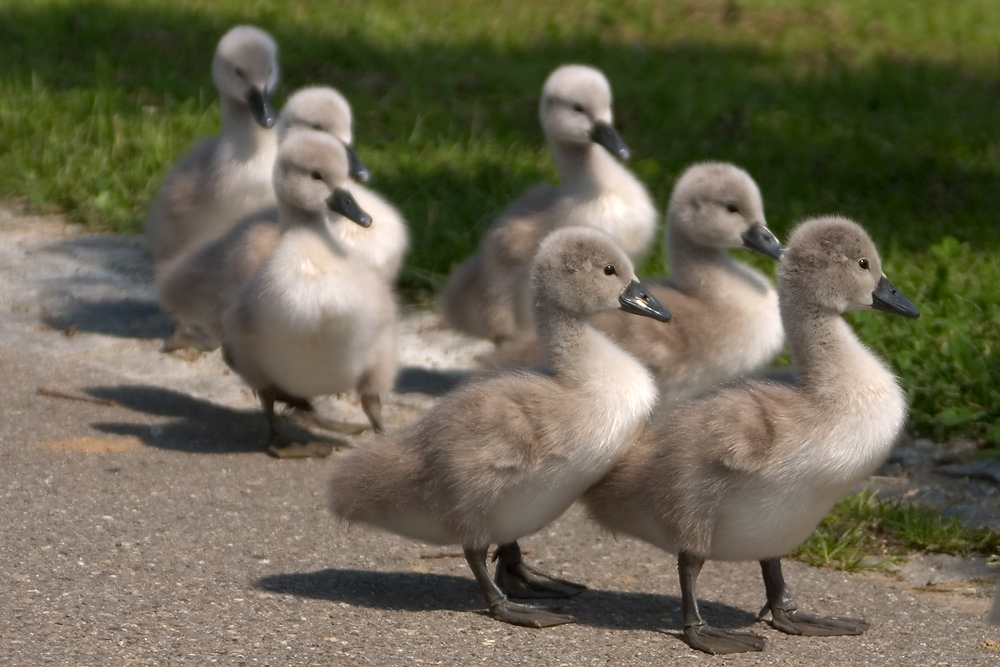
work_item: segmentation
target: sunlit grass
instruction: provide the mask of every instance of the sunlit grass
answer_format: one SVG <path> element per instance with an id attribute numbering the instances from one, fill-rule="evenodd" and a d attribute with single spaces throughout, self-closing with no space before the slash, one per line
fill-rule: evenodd
<path id="1" fill-rule="evenodd" d="M 564 61 L 588 62 L 606 71 L 615 92 L 616 124 L 635 156 L 630 164 L 663 207 L 675 177 L 690 162 L 709 159 L 731 160 L 748 169 L 761 184 L 770 224 L 782 238 L 804 216 L 836 212 L 865 224 L 879 245 L 890 277 L 923 311 L 916 323 L 872 312 L 851 317 L 863 338 L 888 358 L 911 398 L 913 431 L 940 439 L 961 435 L 1000 444 L 1000 327 L 997 193 L 1000 189 L 1000 135 L 997 114 L 1000 18 L 991 1 L 874 3 L 863 0 L 690 0 L 682 3 L 647 0 L 498 0 L 487 7 L 462 0 L 289 0 L 197 2 L 193 0 L 4 0 L 0 10 L 0 197 L 17 198 L 38 209 L 56 208 L 89 225 L 126 232 L 140 231 L 145 211 L 167 169 L 196 139 L 216 133 L 220 119 L 208 67 L 218 36 L 235 23 L 250 22 L 269 30 L 279 42 L 282 74 L 277 103 L 302 84 L 328 83 L 339 87 L 354 104 L 358 150 L 373 171 L 373 185 L 406 213 L 414 241 L 400 284 L 405 299 L 427 304 L 454 263 L 472 251 L 494 213 L 532 183 L 556 176 L 535 117 L 538 91 L 547 73 Z M 661 257 L 652 257 L 642 269 L 649 275 L 666 272 Z"/>
<path id="2" fill-rule="evenodd" d="M 907 554 L 913 551 L 962 555 L 975 553 L 993 555 L 1000 554 L 1000 533 L 986 529 L 968 529 L 956 518 L 946 518 L 934 509 L 915 506 L 902 499 L 880 500 L 871 493 L 864 492 L 841 500 L 794 555 L 801 560 L 816 566 L 826 566 L 851 571 L 867 569 L 886 570 L 904 562 Z"/>

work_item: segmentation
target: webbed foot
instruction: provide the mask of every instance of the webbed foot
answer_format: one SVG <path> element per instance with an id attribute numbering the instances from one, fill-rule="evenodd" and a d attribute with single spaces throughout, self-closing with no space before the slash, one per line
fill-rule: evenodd
<path id="1" fill-rule="evenodd" d="M 505 595 L 512 598 L 528 599 L 535 598 L 565 598 L 574 596 L 586 590 L 585 586 L 551 575 L 524 563 L 519 545 L 515 541 L 498 546 L 494 558 L 497 562 L 495 577 L 496 584 Z"/>
<path id="2" fill-rule="evenodd" d="M 496 583 L 508 597 L 521 599 L 540 598 L 566 598 L 574 596 L 586 590 L 586 586 L 553 576 L 522 562 L 513 564 L 500 562 L 497 567 L 495 577 Z"/>
<path id="3" fill-rule="evenodd" d="M 206 352 L 196 347 L 188 346 L 175 347 L 168 349 L 165 345 L 161 350 L 162 352 L 171 354 L 185 362 L 193 363 L 199 360 Z"/>
<path id="4" fill-rule="evenodd" d="M 168 353 L 174 353 L 186 361 L 192 362 L 196 360 L 205 352 L 210 352 L 219 347 L 218 343 L 184 327 L 177 325 L 170 339 L 165 339 L 161 348 L 161 352 Z"/>
<path id="5" fill-rule="evenodd" d="M 737 653 L 756 651 L 762 651 L 765 645 L 765 637 L 751 631 L 731 630 L 724 630 L 705 624 L 691 625 L 684 628 L 684 640 L 693 648 L 714 655 Z"/>
<path id="6" fill-rule="evenodd" d="M 334 448 L 333 443 L 312 441 L 304 442 L 294 442 L 277 436 L 270 438 L 266 452 L 276 458 L 286 459 L 301 458 L 327 458 L 332 452 Z"/>
<path id="7" fill-rule="evenodd" d="M 511 601 L 500 589 L 495 581 L 490 577 L 486 564 L 487 547 L 463 546 L 464 554 L 485 599 L 492 617 L 501 621 L 525 627 L 540 628 L 575 622 L 575 617 L 559 614 L 549 609 Z M 514 545 L 506 550 L 508 556 L 512 556 L 515 548 L 519 557 L 520 551 L 514 542 L 498 547 L 498 554 L 502 554 L 507 546 Z"/>
<path id="8" fill-rule="evenodd" d="M 360 434 L 370 427 L 365 424 L 361 424 L 339 421 L 324 417 L 316 413 L 311 407 L 308 409 L 301 409 L 297 407 L 293 407 L 290 411 L 291 418 L 301 425 L 306 428 L 314 427 L 331 432 L 350 436 Z"/>
<path id="9" fill-rule="evenodd" d="M 514 602 L 506 598 L 502 598 L 489 608 L 492 617 L 498 620 L 520 626 L 536 628 L 542 628 L 576 622 L 576 617 L 560 614 L 545 608 Z"/>
<path id="10" fill-rule="evenodd" d="M 847 617 L 824 617 L 799 611 L 790 592 L 787 587 L 781 571 L 780 558 L 760 560 L 768 600 L 758 615 L 758 620 L 765 620 L 769 611 L 771 615 L 770 623 L 773 627 L 787 634 L 812 636 L 860 635 L 871 626 L 864 619 Z"/>
<path id="11" fill-rule="evenodd" d="M 770 624 L 776 629 L 788 634 L 808 636 L 825 636 L 858 635 L 866 631 L 871 625 L 862 618 L 827 616 L 821 616 L 802 612 L 796 609 L 786 610 L 787 609 L 770 608 L 771 616 Z M 770 609 L 766 607 L 761 617 Z"/>

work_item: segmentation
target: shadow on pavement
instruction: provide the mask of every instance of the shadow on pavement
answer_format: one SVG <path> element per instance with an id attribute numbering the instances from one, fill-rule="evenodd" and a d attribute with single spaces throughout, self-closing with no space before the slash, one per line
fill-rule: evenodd
<path id="1" fill-rule="evenodd" d="M 43 318 L 44 323 L 53 329 L 64 330 L 74 327 L 86 332 L 122 338 L 153 339 L 168 338 L 173 332 L 173 322 L 160 309 L 155 301 L 141 299 L 123 298 L 94 301 L 79 301 Z"/>
<path id="2" fill-rule="evenodd" d="M 58 275 L 44 280 L 41 298 L 46 305 L 44 323 L 55 329 L 77 328 L 83 331 L 118 337 L 148 339 L 169 337 L 173 328 L 172 319 L 160 310 L 155 298 L 152 266 L 139 238 L 112 234 L 94 234 L 55 241 L 44 246 L 44 252 L 71 268 L 66 276 Z"/>
<path id="3" fill-rule="evenodd" d="M 443 370 L 411 366 L 407 366 L 399 369 L 394 389 L 395 393 L 418 393 L 433 396 L 441 396 L 450 391 L 473 376 L 473 372 L 465 370 Z"/>
<path id="4" fill-rule="evenodd" d="M 109 434 L 134 436 L 149 446 L 191 453 L 263 453 L 267 444 L 266 422 L 261 412 L 236 410 L 164 388 L 144 385 L 120 385 L 86 388 L 87 393 L 97 398 L 111 400 L 128 409 L 154 416 L 177 418 L 172 422 L 155 424 L 131 422 L 103 422 L 92 424 L 95 429 Z M 282 433 L 294 442 L 325 442 L 337 447 L 348 446 L 348 442 L 340 438 L 315 434 L 286 420 L 282 425 Z"/>
<path id="5" fill-rule="evenodd" d="M 348 569 L 326 569 L 314 572 L 278 574 L 263 577 L 254 582 L 254 587 L 263 591 L 331 601 L 341 601 L 357 606 L 389 610 L 422 611 L 443 609 L 471 611 L 484 605 L 472 578 L 430 573 L 382 572 Z"/>
<path id="6" fill-rule="evenodd" d="M 409 611 L 450 610 L 471 611 L 483 608 L 483 602 L 471 577 L 425 573 L 372 571 L 349 569 L 326 569 L 315 572 L 276 574 L 263 577 L 255 581 L 254 588 L 264 591 L 346 603 L 357 606 L 380 609 Z M 657 631 L 675 635 L 682 625 L 681 602 L 678 596 L 589 589 L 569 600 L 539 600 L 539 604 L 556 607 L 561 611 L 575 616 L 582 625 L 611 629 Z M 724 604 L 708 601 L 699 601 L 700 610 L 708 622 L 720 628 L 748 627 L 756 623 L 756 614 Z"/>

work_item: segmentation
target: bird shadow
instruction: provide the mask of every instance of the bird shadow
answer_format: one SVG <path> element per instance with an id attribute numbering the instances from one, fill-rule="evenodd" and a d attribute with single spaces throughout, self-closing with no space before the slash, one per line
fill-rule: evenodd
<path id="1" fill-rule="evenodd" d="M 48 313 L 41 319 L 45 325 L 58 330 L 77 330 L 123 338 L 155 339 L 169 336 L 172 329 L 171 319 L 161 311 L 154 297 L 152 268 L 149 259 L 137 238 L 106 234 L 94 234 L 47 243 L 43 251 L 64 260 L 75 269 L 64 276 L 58 275 L 44 281 L 41 298 L 48 304 Z"/>
<path id="2" fill-rule="evenodd" d="M 93 428 L 106 433 L 123 436 L 132 436 L 153 447 L 191 453 L 223 454 L 228 453 L 258 453 L 266 450 L 268 437 L 266 422 L 261 412 L 238 410 L 193 397 L 183 393 L 160 387 L 145 385 L 92 386 L 84 390 L 91 396 L 104 400 L 110 400 L 127 409 L 153 416 L 173 418 L 166 423 L 149 424 L 132 422 L 100 422 L 92 424 Z M 329 444 L 336 448 L 349 446 L 344 438 L 317 434 L 290 421 L 283 421 L 280 425 L 282 435 L 292 442 L 319 442 Z"/>
<path id="3" fill-rule="evenodd" d="M 167 338 L 171 335 L 173 326 L 169 317 L 162 312 L 155 301 L 144 299 L 121 298 L 95 301 L 79 300 L 43 317 L 42 320 L 45 325 L 58 330 L 75 330 L 121 338 L 130 338 L 151 340 Z"/>
<path id="4" fill-rule="evenodd" d="M 388 572 L 331 568 L 313 572 L 273 574 L 259 578 L 253 585 L 257 590 L 322 600 L 342 602 L 355 606 L 393 611 L 418 611 L 449 610 L 486 612 L 474 581 L 470 578 L 442 574 L 403 572 Z M 581 625 L 616 630 L 645 630 L 668 633 L 679 637 L 682 624 L 681 600 L 676 596 L 636 592 L 587 589 L 582 594 L 567 600 L 539 600 L 543 606 L 555 605 L 560 611 L 573 615 Z M 706 601 L 699 603 L 700 609 L 717 628 L 738 628 L 753 625 L 757 620 L 755 614 L 721 603 Z"/>
<path id="5" fill-rule="evenodd" d="M 418 393 L 436 397 L 447 393 L 474 376 L 474 371 L 470 370 L 438 369 L 412 366 L 407 366 L 400 369 L 395 384 L 394 391 L 399 394 Z"/>

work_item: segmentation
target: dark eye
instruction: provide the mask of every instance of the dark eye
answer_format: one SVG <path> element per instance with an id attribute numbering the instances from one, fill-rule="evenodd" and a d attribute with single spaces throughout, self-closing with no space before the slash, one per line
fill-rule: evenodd
<path id="1" fill-rule="evenodd" d="M 317 170 L 315 170 L 311 172 L 311 177 L 315 180 L 323 180 L 323 176 L 321 172 Z"/>
<path id="2" fill-rule="evenodd" d="M 609 264 L 604 267 L 604 271 L 605 275 L 617 275 L 617 273 L 616 268 L 612 265 Z"/>
<path id="3" fill-rule="evenodd" d="M 869 261 L 865 258 L 861 258 L 859 261 L 859 265 L 862 269 L 867 270 L 869 269 Z"/>
<path id="4" fill-rule="evenodd" d="M 311 128 L 318 131 L 323 131 L 323 129 L 322 125 L 318 123 L 314 123 Z"/>
<path id="5" fill-rule="evenodd" d="M 235 68 L 235 73 L 238 77 L 243 78 L 244 78 L 244 71 L 240 68 Z"/>
<path id="6" fill-rule="evenodd" d="M 734 203 L 730 203 L 726 205 L 726 207 L 727 211 L 731 213 L 738 213 L 740 209 L 738 205 Z"/>
<path id="7" fill-rule="evenodd" d="M 574 105 L 573 103 L 572 109 L 576 112 L 583 113 L 585 110 L 583 105 L 579 103 L 575 103 Z"/>

